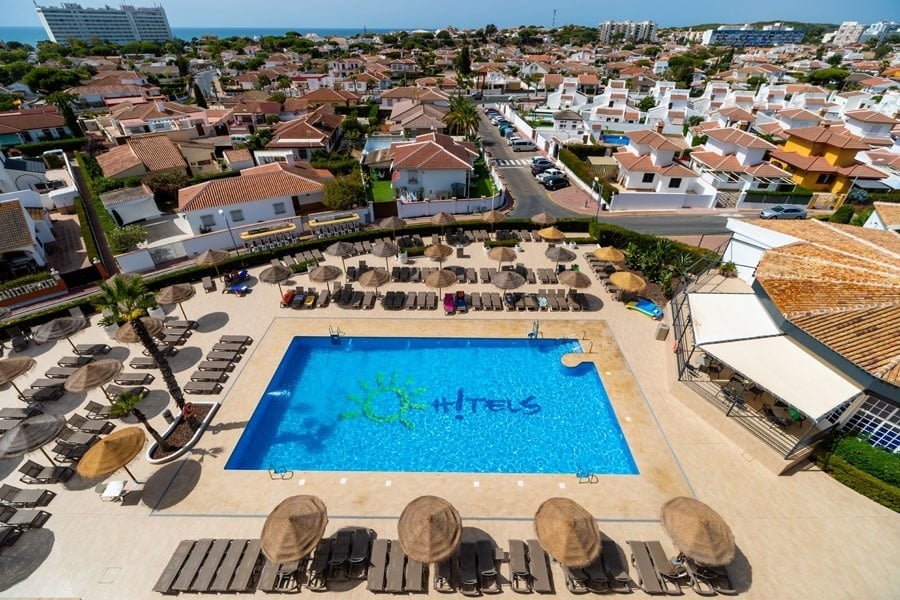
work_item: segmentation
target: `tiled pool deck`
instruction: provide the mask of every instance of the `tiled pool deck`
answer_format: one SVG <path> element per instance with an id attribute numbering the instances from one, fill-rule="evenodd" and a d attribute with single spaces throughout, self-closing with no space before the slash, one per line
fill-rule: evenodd
<path id="1" fill-rule="evenodd" d="M 183 306 L 188 316 L 200 320 L 200 328 L 171 362 L 182 385 L 221 334 L 248 334 L 255 340 L 218 397 L 193 396 L 191 400 L 219 399 L 223 405 L 196 449 L 185 459 L 157 468 L 139 457 L 130 466 L 143 485 L 127 484 L 132 491 L 123 504 L 101 502 L 92 482 L 75 478 L 67 484 L 47 486 L 59 494 L 47 508 L 53 515 L 43 529 L 27 533 L 0 556 L 0 598 L 159 599 L 151 589 L 179 540 L 209 537 L 258 537 L 266 514 L 284 497 L 299 493 L 317 494 L 327 504 L 330 522 L 326 534 L 348 524 L 372 527 L 382 537 L 396 537 L 396 520 L 406 502 L 427 492 L 447 498 L 459 509 L 465 525 L 485 530 L 503 547 L 508 539 L 533 537 L 531 519 L 539 504 L 550 495 L 575 498 L 596 516 L 603 532 L 621 544 L 630 539 L 660 539 L 668 552 L 675 552 L 657 520 L 659 505 L 674 495 L 692 495 L 716 508 L 732 526 L 739 550 L 731 572 L 745 598 L 889 598 L 900 588 L 900 516 L 860 496 L 814 469 L 779 477 L 764 463 L 774 460 L 751 440 L 725 437 L 748 435 L 705 413 L 706 407 L 676 381 L 671 343 L 654 341 L 656 323 L 614 302 L 596 285 L 588 290 L 600 310 L 581 312 L 475 312 L 446 318 L 441 311 L 346 310 L 336 307 L 296 311 L 278 308 L 277 287 L 257 283 L 246 298 L 201 291 Z M 292 336 L 328 334 L 329 328 L 354 336 L 524 337 L 537 319 L 546 337 L 577 337 L 598 368 L 641 473 L 636 476 L 601 476 L 599 484 L 579 484 L 575 476 L 324 472 L 295 473 L 292 479 L 272 480 L 267 472 L 226 472 L 223 467 Z M 29 349 L 39 366 L 20 380 L 24 387 L 68 353 L 65 341 Z M 168 398 L 158 377 L 143 407 L 160 431 L 166 427 L 161 415 Z M 103 401 L 99 392 L 69 394 L 46 411 L 70 414 L 90 399 Z M 541 244 L 526 243 L 523 261 L 533 266 L 548 266 Z M 17 486 L 20 460 L 0 461 L 0 480 Z M 371 596 L 362 584 L 349 590 L 322 595 L 352 599 Z M 100 328 L 92 327 L 73 338 L 76 343 L 105 340 Z M 459 265 L 496 267 L 478 249 Z M 139 354 L 140 348 L 117 346 L 110 357 L 122 359 Z M 0 406 L 22 405 L 8 386 L 0 394 Z M 557 565 L 553 566 L 557 595 L 570 596 Z M 422 284 L 391 284 L 387 289 L 424 289 Z M 31 575 L 17 583 L 16 567 Z M 481 284 L 454 289 L 493 289 Z M 298 275 L 296 285 L 315 285 Z M 123 471 L 108 479 L 127 479 Z M 367 257 L 370 266 L 382 259 Z M 34 460 L 47 463 L 38 452 Z"/>

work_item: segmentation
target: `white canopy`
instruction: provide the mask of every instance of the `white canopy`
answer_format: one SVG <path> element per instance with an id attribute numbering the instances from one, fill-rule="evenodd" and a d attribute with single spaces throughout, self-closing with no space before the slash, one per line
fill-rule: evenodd
<path id="1" fill-rule="evenodd" d="M 755 294 L 716 293 L 690 293 L 688 299 L 696 346 L 709 343 L 772 336 L 783 335 Z"/>

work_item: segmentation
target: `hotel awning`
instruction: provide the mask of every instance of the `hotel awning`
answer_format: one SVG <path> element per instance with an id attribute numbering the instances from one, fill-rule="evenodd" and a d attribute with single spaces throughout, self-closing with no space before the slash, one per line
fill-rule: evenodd
<path id="1" fill-rule="evenodd" d="M 243 240 L 250 240 L 288 232 L 295 230 L 297 226 L 293 223 L 284 224 L 286 225 L 270 228 L 266 228 L 259 230 L 254 229 L 240 233 L 239 237 Z"/>
<path id="2" fill-rule="evenodd" d="M 784 334 L 777 326 L 755 294 L 703 293 L 690 293 L 688 298 L 694 337 L 696 346 L 734 369 L 814 420 L 819 419 L 859 393 L 860 387 L 836 371 Z"/>
<path id="3" fill-rule="evenodd" d="M 310 219 L 308 223 L 311 228 L 337 224 L 354 222 L 360 220 L 359 214 L 355 213 L 349 215 L 343 215 L 327 220 Z"/>

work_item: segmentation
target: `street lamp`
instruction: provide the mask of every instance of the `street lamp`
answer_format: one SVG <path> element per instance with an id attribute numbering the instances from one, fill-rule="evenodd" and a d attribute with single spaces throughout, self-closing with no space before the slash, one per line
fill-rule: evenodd
<path id="1" fill-rule="evenodd" d="M 223 217 L 229 232 L 230 237 L 234 248 L 235 248 L 237 256 L 240 256 L 240 251 L 238 246 L 235 240 L 231 226 L 229 221 L 223 209 L 219 209 L 217 213 Z"/>
<path id="2" fill-rule="evenodd" d="M 597 207 L 595 215 L 595 221 L 599 221 L 599 215 L 601 204 L 601 197 L 602 187 L 599 180 L 599 176 L 594 176 L 592 184 L 592 194 L 596 190 L 597 196 L 596 200 L 597 204 Z"/>

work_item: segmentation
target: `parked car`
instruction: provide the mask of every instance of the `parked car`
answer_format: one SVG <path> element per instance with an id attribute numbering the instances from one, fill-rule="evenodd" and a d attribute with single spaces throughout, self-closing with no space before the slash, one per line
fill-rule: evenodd
<path id="1" fill-rule="evenodd" d="M 807 210 L 800 206 L 781 204 L 760 211 L 759 216 L 762 219 L 803 219 L 807 218 Z"/>
<path id="2" fill-rule="evenodd" d="M 554 176 L 550 176 L 542 183 L 547 190 L 551 191 L 570 186 L 568 179 L 566 177 Z"/>
<path id="3" fill-rule="evenodd" d="M 540 156 L 533 157 L 531 162 L 532 166 L 539 164 L 545 164 L 552 167 L 553 163 L 546 157 Z"/>
<path id="4" fill-rule="evenodd" d="M 540 173 L 536 174 L 536 178 L 538 182 L 543 183 L 547 178 L 552 177 L 560 177 L 568 179 L 566 174 L 560 170 L 555 168 L 550 168 Z"/>
<path id="5" fill-rule="evenodd" d="M 537 151 L 537 146 L 530 140 L 518 138 L 511 138 L 510 145 L 511 149 L 515 152 L 521 152 L 523 151 L 528 152 Z"/>
<path id="6" fill-rule="evenodd" d="M 533 161 L 531 168 L 531 173 L 539 178 L 542 174 L 548 170 L 554 170 L 551 162 L 545 159 L 544 161 L 535 163 Z"/>

